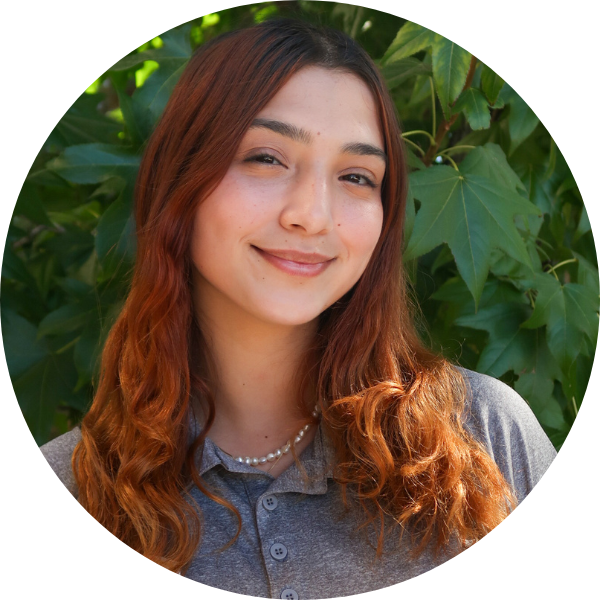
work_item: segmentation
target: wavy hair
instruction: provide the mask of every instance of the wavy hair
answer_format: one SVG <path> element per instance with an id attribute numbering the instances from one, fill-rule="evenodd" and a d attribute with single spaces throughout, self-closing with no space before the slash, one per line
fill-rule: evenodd
<path id="1" fill-rule="evenodd" d="M 461 424 L 467 395 L 460 371 L 424 348 L 416 332 L 401 257 L 407 175 L 405 156 L 394 106 L 375 64 L 360 46 L 341 32 L 287 19 L 278 19 L 222 35 L 201 46 L 192 56 L 146 148 L 136 186 L 137 254 L 130 292 L 105 344 L 95 399 L 81 426 L 81 440 L 72 456 L 80 503 L 109 531 L 138 552 L 169 569 L 179 571 L 187 568 L 202 537 L 201 518 L 188 492 L 190 484 L 238 514 L 234 507 L 205 488 L 195 462 L 216 413 L 210 383 L 210 359 L 194 316 L 191 291 L 192 267 L 189 250 L 196 208 L 222 180 L 252 119 L 295 73 L 308 66 L 339 70 L 359 76 L 373 93 L 389 162 L 382 188 L 384 220 L 381 236 L 366 270 L 354 288 L 320 316 L 317 337 L 305 360 L 300 397 L 305 392 L 322 407 L 322 424 L 336 451 L 335 480 L 363 506 L 366 523 L 375 523 L 379 530 L 377 552 L 382 553 L 385 521 L 390 518 L 415 534 L 418 552 L 431 542 L 440 550 L 457 540 L 465 546 L 481 538 L 507 515 L 515 499 L 493 460 Z M 207 413 L 202 433 L 192 442 L 190 411 L 193 397 L 199 400 Z"/>

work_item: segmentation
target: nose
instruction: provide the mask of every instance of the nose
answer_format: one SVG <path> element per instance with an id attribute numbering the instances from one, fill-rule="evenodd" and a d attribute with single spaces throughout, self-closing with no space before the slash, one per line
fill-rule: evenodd
<path id="1" fill-rule="evenodd" d="M 333 190 L 324 173 L 315 168 L 299 174 L 290 181 L 290 185 L 286 192 L 286 197 L 283 209 L 280 214 L 280 222 L 283 227 L 289 230 L 298 230 L 310 235 L 317 235 L 326 233 L 333 228 L 332 203 L 332 196 Z"/>

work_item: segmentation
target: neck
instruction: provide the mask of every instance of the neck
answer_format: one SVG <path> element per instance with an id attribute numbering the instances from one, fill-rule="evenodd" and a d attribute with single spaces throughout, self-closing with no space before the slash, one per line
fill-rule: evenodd
<path id="1" fill-rule="evenodd" d="M 212 440 L 223 449 L 233 455 L 262 456 L 281 446 L 296 434 L 306 420 L 298 401 L 297 374 L 302 360 L 314 338 L 316 330 L 316 321 L 302 325 L 292 326 L 266 322 L 252 316 L 210 287 L 196 286 L 195 296 L 196 312 L 212 363 L 215 369 L 216 381 L 213 391 L 215 399 L 215 420 L 209 434 Z"/>

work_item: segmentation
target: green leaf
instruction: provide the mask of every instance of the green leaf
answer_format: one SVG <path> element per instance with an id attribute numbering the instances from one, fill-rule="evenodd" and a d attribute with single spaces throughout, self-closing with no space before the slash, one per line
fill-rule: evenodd
<path id="1" fill-rule="evenodd" d="M 477 366 L 478 371 L 499 377 L 510 370 L 520 371 L 524 368 L 531 354 L 532 346 L 532 332 L 520 330 L 520 326 L 527 318 L 531 312 L 531 308 L 525 303 L 500 303 L 480 310 L 475 314 L 461 317 L 456 320 L 456 325 L 487 331 L 490 335 L 489 340 L 480 356 Z"/>
<path id="2" fill-rule="evenodd" d="M 186 24 L 169 31 L 160 36 L 163 44 L 160 48 L 152 48 L 126 56 L 111 67 L 110 71 L 121 71 L 131 69 L 149 60 L 155 61 L 162 65 L 167 66 L 171 71 L 177 69 L 190 58 L 192 51 L 190 41 L 190 34 L 191 24 Z"/>
<path id="3" fill-rule="evenodd" d="M 513 91 L 509 97 L 510 112 L 508 119 L 509 130 L 511 141 L 509 155 L 513 153 L 518 146 L 534 131 L 540 121 L 535 114 L 518 94 Z"/>
<path id="4" fill-rule="evenodd" d="M 454 113 L 462 110 L 470 126 L 474 130 L 488 129 L 491 121 L 491 116 L 486 98 L 480 90 L 470 87 L 462 92 L 453 108 Z"/>
<path id="5" fill-rule="evenodd" d="M 433 46 L 432 65 L 434 82 L 445 118 L 450 118 L 450 106 L 459 96 L 465 84 L 471 61 L 471 55 L 461 47 L 447 39 L 439 37 L 435 42 Z"/>
<path id="6" fill-rule="evenodd" d="M 149 109 L 139 100 L 139 96 L 130 97 L 124 92 L 120 90 L 118 92 L 119 103 L 123 116 L 127 131 L 135 149 L 143 145 L 150 135 L 154 126 L 154 118 Z"/>
<path id="7" fill-rule="evenodd" d="M 414 225 L 416 214 L 413 194 L 409 185 L 406 202 L 405 216 L 404 229 L 404 247 L 407 243 L 411 236 Z"/>
<path id="8" fill-rule="evenodd" d="M 453 277 L 448 279 L 432 294 L 432 298 L 441 301 L 460 305 L 463 310 L 461 314 L 468 315 L 473 314 L 476 309 L 473 298 L 463 279 L 459 277 Z M 489 278 L 486 282 L 479 304 L 481 308 L 495 304 L 511 302 L 523 303 L 523 293 L 519 292 L 511 285 L 506 282 L 493 278 Z"/>
<path id="9" fill-rule="evenodd" d="M 541 424 L 554 429 L 561 430 L 568 427 L 564 417 L 562 409 L 558 401 L 553 396 L 554 382 L 550 379 L 542 377 L 535 373 L 526 373 L 520 376 L 515 385 L 515 389 L 520 395 L 526 399 L 532 410 Z"/>
<path id="10" fill-rule="evenodd" d="M 481 354 L 477 366 L 477 370 L 498 377 L 509 371 L 515 372 L 519 377 L 515 388 L 529 403 L 536 416 L 544 425 L 557 429 L 561 429 L 566 426 L 560 405 L 553 396 L 554 380 L 561 378 L 561 372 L 548 347 L 544 334 L 542 329 L 531 330 L 520 328 L 523 321 L 532 310 L 525 304 L 501 303 L 479 311 L 474 315 L 457 318 L 456 324 L 486 331 L 490 334 L 488 341 Z"/>
<path id="11" fill-rule="evenodd" d="M 15 312 L 2 309 L 2 333 L 8 369 L 13 380 L 18 377 L 48 355 L 48 348 L 46 342 L 37 338 L 37 327 Z"/>
<path id="12" fill-rule="evenodd" d="M 103 95 L 99 94 L 90 95 L 83 93 L 68 110 L 56 126 L 53 135 L 58 136 L 63 147 L 77 144 L 94 143 L 115 143 L 119 141 L 117 135 L 122 128 L 120 124 L 108 118 L 98 111 L 97 106 L 103 99 Z"/>
<path id="13" fill-rule="evenodd" d="M 460 171 L 466 174 L 478 175 L 487 178 L 495 184 L 509 189 L 515 191 L 519 189 L 525 190 L 525 186 L 509 164 L 503 151 L 499 145 L 492 143 L 487 143 L 483 146 L 474 148 L 461 163 L 460 167 Z"/>
<path id="14" fill-rule="evenodd" d="M 538 292 L 533 313 L 528 321 L 522 325 L 526 328 L 537 328 L 546 325 L 548 342 L 551 352 L 566 373 L 579 353 L 586 350 L 584 343 L 584 336 L 595 343 L 598 330 L 598 293 L 594 294 L 588 287 L 574 283 L 563 284 L 551 275 L 545 273 L 537 276 L 533 283 Z"/>
<path id="15" fill-rule="evenodd" d="M 535 272 L 543 272 L 541 260 L 537 251 L 537 245 L 533 236 L 527 238 L 526 245 L 531 261 L 531 266 L 527 266 L 502 252 L 495 250 L 492 253 L 490 270 L 496 276 L 501 278 L 506 277 L 512 280 L 515 284 L 526 282 L 531 279 L 531 268 Z M 536 218 L 533 214 L 528 216 L 532 218 Z"/>
<path id="16" fill-rule="evenodd" d="M 52 224 L 43 205 L 42 200 L 36 186 L 32 184 L 29 180 L 26 180 L 18 197 L 13 215 L 23 215 L 31 221 L 36 224 L 51 226 Z"/>
<path id="17" fill-rule="evenodd" d="M 582 237 L 582 236 L 591 231 L 591 226 L 587 212 L 584 206 L 582 204 L 581 215 L 572 241 L 576 241 Z"/>
<path id="18" fill-rule="evenodd" d="M 542 173 L 540 173 L 540 169 L 531 164 L 517 165 L 516 169 L 525 186 L 529 200 L 539 208 L 545 214 L 551 214 L 553 207 L 553 203 L 550 192 L 547 190 L 548 182 L 544 180 Z"/>
<path id="19" fill-rule="evenodd" d="M 87 309 L 78 304 L 66 304 L 48 314 L 40 323 L 38 330 L 38 337 L 68 333 L 72 332 L 83 327 L 96 314 L 96 311 Z"/>
<path id="20" fill-rule="evenodd" d="M 61 355 L 48 354 L 45 358 L 37 363 L 31 368 L 13 381 L 14 390 L 28 425 L 37 443 L 42 444 L 48 440 L 54 414 L 60 403 L 72 396 L 76 378 L 76 374 L 71 357 L 65 354 Z"/>
<path id="21" fill-rule="evenodd" d="M 382 64 L 394 62 L 413 55 L 431 46 L 438 36 L 432 31 L 412 22 L 407 21 L 400 29 L 395 38 L 382 58 Z"/>
<path id="22" fill-rule="evenodd" d="M 187 63 L 180 65 L 177 69 L 171 70 L 162 66 L 150 76 L 143 86 L 134 92 L 132 99 L 134 107 L 139 111 L 146 110 L 150 114 L 139 121 L 142 123 L 155 123 L 161 115 L 167 103 L 176 84 L 184 70 Z"/>
<path id="23" fill-rule="evenodd" d="M 135 250 L 134 225 L 131 203 L 123 195 L 110 206 L 99 220 L 96 238 L 96 251 L 103 266 L 109 273 L 113 273 L 122 265 L 132 262 Z"/>
<path id="24" fill-rule="evenodd" d="M 477 302 L 480 297 L 489 271 L 491 250 L 497 248 L 526 265 L 531 266 L 531 261 L 525 245 L 514 224 L 514 217 L 518 214 L 534 214 L 539 211 L 526 200 L 508 189 L 500 187 L 485 177 L 461 173 L 447 166 L 436 166 L 411 174 L 410 179 L 414 196 L 421 201 L 421 208 L 417 214 L 411 238 L 404 255 L 407 260 L 423 255 L 442 243 L 447 243 L 452 251 L 459 271 Z"/>
<path id="25" fill-rule="evenodd" d="M 577 258 L 578 263 L 577 276 L 577 283 L 588 287 L 593 293 L 598 294 L 600 285 L 598 266 L 593 264 L 580 254 L 574 252 L 574 257 Z"/>
<path id="26" fill-rule="evenodd" d="M 427 75 L 431 73 L 431 68 L 422 62 L 414 58 L 405 58 L 400 60 L 384 65 L 382 69 L 382 73 L 390 90 L 394 89 L 407 80 L 418 75 Z"/>
<path id="27" fill-rule="evenodd" d="M 481 75 L 481 87 L 490 105 L 495 105 L 499 97 L 501 91 L 504 85 L 504 81 L 493 71 L 486 65 L 483 65 Z"/>
<path id="28" fill-rule="evenodd" d="M 47 167 L 68 181 L 79 184 L 94 184 L 103 182 L 112 177 L 119 176 L 128 180 L 134 180 L 139 167 L 140 157 L 132 154 L 128 151 L 117 146 L 98 144 L 84 144 L 69 147 L 58 157 L 48 162 Z"/>

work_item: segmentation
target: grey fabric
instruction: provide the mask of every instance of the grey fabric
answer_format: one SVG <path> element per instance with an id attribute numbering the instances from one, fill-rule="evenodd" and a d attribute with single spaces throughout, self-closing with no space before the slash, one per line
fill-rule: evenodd
<path id="1" fill-rule="evenodd" d="M 399 541 L 399 529 L 392 529 L 386 539 L 383 556 L 378 559 L 375 552 L 376 533 L 369 528 L 357 529 L 362 515 L 357 511 L 344 509 L 340 488 L 331 477 L 332 452 L 320 427 L 314 441 L 300 456 L 304 475 L 295 463 L 276 478 L 244 464 L 238 463 L 207 439 L 204 448 L 200 471 L 205 483 L 236 507 L 242 517 L 242 530 L 236 542 L 226 550 L 222 548 L 234 537 L 238 522 L 229 510 L 210 500 L 194 486 L 191 493 L 203 512 L 204 537 L 186 576 L 207 585 L 243 594 L 289 600 L 337 597 L 365 592 L 389 586 L 416 576 L 442 563 L 457 552 L 457 547 L 438 557 L 429 548 L 416 559 L 410 556 L 411 546 L 407 535 Z M 539 480 L 550 464 L 556 453 L 528 406 L 512 389 L 495 379 L 463 370 L 471 391 L 465 424 L 484 445 L 521 501 Z M 75 496 L 76 490 L 70 464 L 71 453 L 80 436 L 79 430 L 75 430 L 43 446 L 42 451 L 55 472 Z"/>

